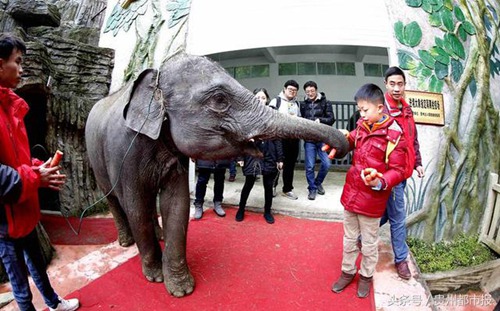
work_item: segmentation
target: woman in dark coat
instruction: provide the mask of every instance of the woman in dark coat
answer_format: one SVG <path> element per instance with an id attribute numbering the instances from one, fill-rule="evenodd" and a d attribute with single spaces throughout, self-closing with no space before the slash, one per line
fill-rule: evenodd
<path id="1" fill-rule="evenodd" d="M 263 158 L 256 158 L 248 155 L 243 158 L 238 159 L 238 163 L 243 167 L 243 173 L 245 177 L 245 183 L 242 190 L 240 199 L 239 208 L 235 217 L 236 221 L 242 221 L 244 218 L 244 213 L 249 194 L 255 183 L 257 176 L 262 175 L 265 196 L 264 217 L 266 221 L 270 224 L 274 223 L 274 218 L 271 213 L 271 209 L 273 196 L 273 188 L 275 180 L 278 175 L 278 171 L 283 167 L 283 153 L 281 140 L 266 140 L 264 141 L 258 140 L 254 142 L 255 146 L 263 153 Z M 260 101 L 265 105 L 269 98 L 265 89 L 257 89 L 253 92 Z"/>
<path id="2" fill-rule="evenodd" d="M 264 190 L 265 201 L 264 210 L 264 219 L 270 224 L 274 223 L 274 218 L 271 213 L 271 209 L 273 197 L 273 188 L 274 182 L 278 174 L 278 169 L 281 169 L 283 164 L 283 154 L 281 140 L 268 140 L 264 141 L 258 141 L 254 142 L 259 149 L 265 156 L 261 159 L 250 156 L 245 156 L 243 160 L 238 162 L 243 166 L 243 173 L 245 177 L 245 182 L 242 190 L 239 204 L 239 208 L 235 217 L 236 221 L 242 221 L 244 218 L 244 213 L 248 197 L 255 183 L 257 176 L 262 175 Z"/>

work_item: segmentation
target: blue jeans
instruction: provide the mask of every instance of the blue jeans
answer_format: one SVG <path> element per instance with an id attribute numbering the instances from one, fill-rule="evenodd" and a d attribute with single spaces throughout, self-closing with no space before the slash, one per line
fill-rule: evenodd
<path id="1" fill-rule="evenodd" d="M 24 237 L 16 239 L 4 238 L 0 238 L 0 255 L 11 284 L 15 299 L 21 311 L 35 311 L 32 301 L 32 295 L 28 279 L 28 270 L 36 286 L 42 295 L 46 304 L 52 308 L 56 308 L 59 303 L 58 295 L 54 291 L 49 280 L 35 228 L 31 233 Z"/>
<path id="2" fill-rule="evenodd" d="M 331 161 L 328 157 L 327 153 L 321 150 L 324 144 L 320 142 L 309 142 L 304 142 L 305 156 L 305 172 L 309 190 L 317 191 L 317 185 L 321 185 L 325 179 L 331 165 Z M 316 177 L 315 176 L 315 168 L 316 156 L 318 156 L 321 162 L 321 165 Z"/>
<path id="3" fill-rule="evenodd" d="M 390 224 L 391 242 L 395 259 L 395 264 L 406 260 L 409 253 L 409 248 L 406 242 L 407 235 L 406 226 L 406 211 L 404 199 L 404 191 L 406 184 L 405 180 L 393 188 L 389 199 L 386 205 L 386 210 L 380 221 L 380 226 L 384 225 L 388 220 Z"/>
<path id="4" fill-rule="evenodd" d="M 236 163 L 236 161 L 232 161 L 230 162 L 229 171 L 229 175 L 232 176 L 236 176 L 237 172 Z"/>

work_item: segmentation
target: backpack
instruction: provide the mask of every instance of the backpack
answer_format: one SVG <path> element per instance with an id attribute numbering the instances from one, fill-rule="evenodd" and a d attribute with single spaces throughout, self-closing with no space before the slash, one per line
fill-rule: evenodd
<path id="1" fill-rule="evenodd" d="M 276 104 L 274 108 L 277 110 L 279 110 L 281 103 L 281 98 L 282 97 L 278 96 L 274 99 L 276 99 Z"/>
<path id="2" fill-rule="evenodd" d="M 279 96 L 276 97 L 276 102 L 275 109 L 278 110 L 279 110 L 281 103 L 281 97 Z"/>

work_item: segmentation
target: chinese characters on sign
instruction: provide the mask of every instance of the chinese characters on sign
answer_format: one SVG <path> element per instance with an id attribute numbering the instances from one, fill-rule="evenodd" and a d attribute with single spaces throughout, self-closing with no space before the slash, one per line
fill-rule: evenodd
<path id="1" fill-rule="evenodd" d="M 423 124 L 440 125 L 444 125 L 444 106 L 443 95 L 440 93 L 436 93 L 417 91 L 411 91 L 407 90 L 405 93 L 405 98 L 407 102 L 411 107 L 414 115 L 414 119 L 416 123 Z"/>

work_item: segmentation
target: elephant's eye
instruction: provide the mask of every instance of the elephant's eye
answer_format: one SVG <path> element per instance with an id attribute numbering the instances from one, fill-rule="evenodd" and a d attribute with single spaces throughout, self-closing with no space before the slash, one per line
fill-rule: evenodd
<path id="1" fill-rule="evenodd" d="M 208 105 L 210 109 L 216 112 L 225 112 L 229 107 L 230 106 L 228 98 L 224 93 L 215 93 L 210 97 L 209 101 L 209 105 Z"/>

